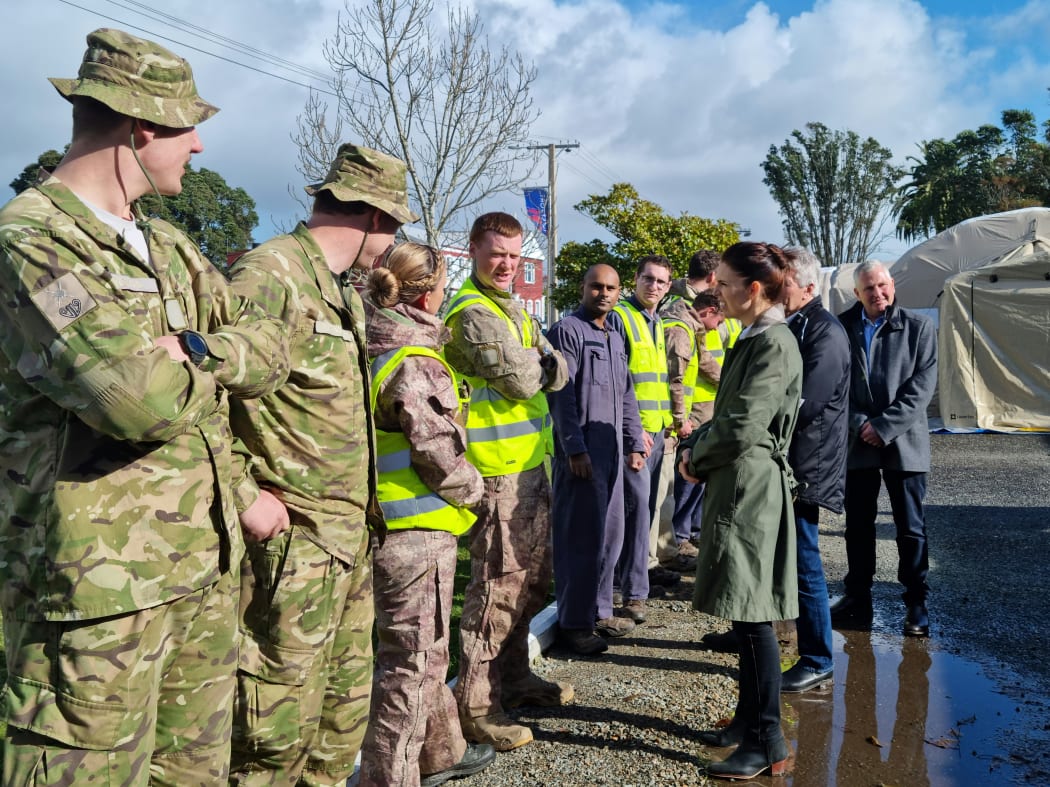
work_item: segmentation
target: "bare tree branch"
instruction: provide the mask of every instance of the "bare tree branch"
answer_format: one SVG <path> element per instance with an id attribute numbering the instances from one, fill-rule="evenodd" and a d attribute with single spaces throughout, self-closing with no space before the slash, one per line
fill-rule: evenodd
<path id="1" fill-rule="evenodd" d="M 326 171 L 340 142 L 352 139 L 406 161 L 410 200 L 420 213 L 428 243 L 437 244 L 444 231 L 465 225 L 456 216 L 497 194 L 515 188 L 530 176 L 536 159 L 525 149 L 531 124 L 538 114 L 529 93 L 537 70 L 508 47 L 491 50 L 478 14 L 463 7 L 450 7 L 441 29 L 435 29 L 434 0 L 346 0 L 335 32 L 324 46 L 324 55 L 334 73 L 332 87 L 338 98 L 335 124 L 327 121 L 328 107 L 312 94 L 297 121 L 298 130 L 293 139 L 299 148 L 299 169 L 309 180 Z"/>

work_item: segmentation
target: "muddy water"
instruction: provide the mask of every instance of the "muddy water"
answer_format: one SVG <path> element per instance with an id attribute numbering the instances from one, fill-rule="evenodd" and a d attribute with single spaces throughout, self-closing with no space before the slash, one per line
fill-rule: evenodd
<path id="1" fill-rule="evenodd" d="M 895 785 L 899 787 L 935 787 L 1049 783 L 1050 774 L 1036 766 L 1034 782 L 1032 764 L 1048 756 L 1048 752 L 1012 752 L 1011 741 L 1020 731 L 1047 724 L 1021 702 L 1003 695 L 977 664 L 939 649 L 936 640 L 914 639 L 880 632 L 844 631 L 835 633 L 835 686 L 825 691 L 782 696 L 784 729 L 796 753 L 793 773 L 785 780 L 767 780 L 796 787 Z"/>

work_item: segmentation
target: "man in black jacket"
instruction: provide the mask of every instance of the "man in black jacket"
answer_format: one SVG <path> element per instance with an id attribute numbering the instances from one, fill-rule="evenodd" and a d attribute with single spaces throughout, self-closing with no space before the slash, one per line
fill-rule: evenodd
<path id="1" fill-rule="evenodd" d="M 848 431 L 848 404 L 850 373 L 850 350 L 847 335 L 838 320 L 824 308 L 816 291 L 820 267 L 816 256 L 802 247 L 787 248 L 791 266 L 785 281 L 784 298 L 789 327 L 798 341 L 803 363 L 802 401 L 788 459 L 800 488 L 794 505 L 796 523 L 799 612 L 797 623 L 799 661 L 783 674 L 781 692 L 800 692 L 828 685 L 832 680 L 832 634 L 828 595 L 818 542 L 818 523 L 820 506 L 839 514 L 843 509 Z"/>

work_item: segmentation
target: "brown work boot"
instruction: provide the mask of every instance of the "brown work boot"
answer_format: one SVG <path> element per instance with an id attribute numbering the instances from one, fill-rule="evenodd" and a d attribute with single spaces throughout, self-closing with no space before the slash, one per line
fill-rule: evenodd
<path id="1" fill-rule="evenodd" d="M 632 621 L 636 624 L 643 624 L 646 620 L 646 604 L 644 600 L 640 599 L 634 599 L 626 602 L 621 609 L 617 610 L 616 614 Z"/>
<path id="2" fill-rule="evenodd" d="M 554 707 L 570 704 L 574 697 L 574 689 L 571 684 L 554 681 L 548 681 L 535 674 L 530 672 L 528 676 L 522 680 L 509 684 L 503 684 L 501 692 L 502 705 L 506 708 L 516 708 L 522 706 Z"/>
<path id="3" fill-rule="evenodd" d="M 634 622 L 628 619 L 616 617 L 612 617 L 597 620 L 594 627 L 596 633 L 608 637 L 622 637 L 634 630 L 635 626 Z"/>
<path id="4" fill-rule="evenodd" d="M 461 724 L 462 732 L 466 740 L 475 743 L 486 743 L 491 745 L 498 751 L 505 752 L 521 747 L 533 741 L 533 735 L 530 728 L 516 723 L 504 713 L 497 713 L 486 716 L 461 718 Z"/>

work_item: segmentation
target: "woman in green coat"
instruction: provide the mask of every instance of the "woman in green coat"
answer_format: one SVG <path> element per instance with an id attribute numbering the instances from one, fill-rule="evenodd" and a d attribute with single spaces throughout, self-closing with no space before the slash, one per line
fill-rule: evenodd
<path id="1" fill-rule="evenodd" d="M 787 326 L 780 300 L 787 264 L 783 250 L 772 244 L 747 242 L 728 247 L 716 272 L 717 290 L 727 317 L 738 318 L 745 327 L 725 361 L 711 421 L 699 430 L 682 455 L 680 468 L 684 477 L 706 481 L 694 600 L 696 610 L 731 620 L 740 642 L 739 698 L 734 719 L 727 728 L 699 733 L 703 744 L 738 747 L 728 759 L 708 765 L 708 776 L 746 780 L 769 770 L 776 776 L 784 772 L 789 749 L 780 726 L 780 653 L 771 621 L 797 618 L 796 546 L 792 502 L 792 478 L 786 457 L 800 402 L 802 367 L 797 342 Z"/>

